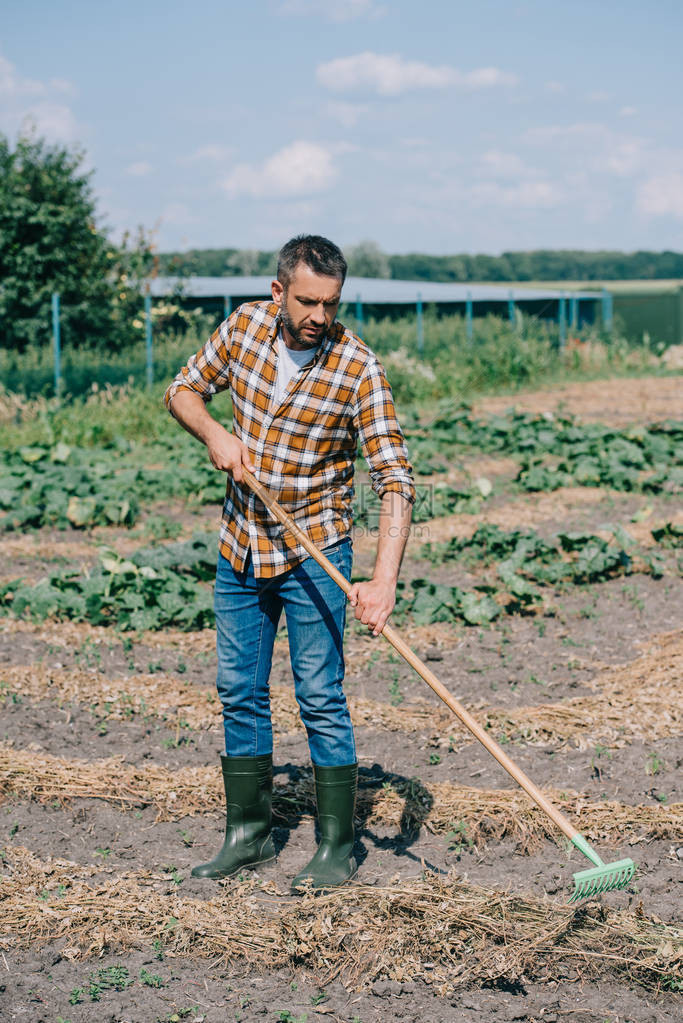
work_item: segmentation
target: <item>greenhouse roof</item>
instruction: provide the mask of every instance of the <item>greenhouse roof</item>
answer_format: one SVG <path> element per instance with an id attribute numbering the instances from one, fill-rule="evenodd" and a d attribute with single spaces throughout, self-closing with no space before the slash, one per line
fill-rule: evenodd
<path id="1" fill-rule="evenodd" d="M 469 298 L 474 302 L 508 302 L 511 297 L 516 301 L 541 301 L 570 297 L 584 299 L 600 299 L 603 293 L 599 291 L 563 291 L 552 288 L 513 286 L 507 284 L 471 283 L 443 283 L 372 278 L 348 277 L 342 291 L 342 302 L 359 302 L 372 305 L 414 304 L 419 301 L 426 303 L 465 303 Z M 159 277 L 150 282 L 151 296 L 159 297 L 171 294 L 178 290 L 188 298 L 264 298 L 270 296 L 271 276 L 231 276 L 226 277 Z"/>

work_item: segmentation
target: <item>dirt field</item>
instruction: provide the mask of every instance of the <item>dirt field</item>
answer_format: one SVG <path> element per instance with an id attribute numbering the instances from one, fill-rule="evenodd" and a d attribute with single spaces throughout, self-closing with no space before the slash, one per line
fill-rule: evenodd
<path id="1" fill-rule="evenodd" d="M 307 742 L 296 717 L 285 633 L 278 638 L 273 668 L 276 862 L 221 883 L 191 879 L 190 866 L 211 857 L 221 843 L 220 716 L 214 692 L 213 632 L 124 634 L 85 623 L 32 622 L 0 617 L 0 855 L 0 1019 L 32 1023 L 223 1021 L 406 1021 L 666 1023 L 680 1019 L 683 963 L 678 892 L 683 854 L 683 806 L 678 788 L 683 755 L 683 645 L 680 552 L 664 549 L 662 577 L 643 572 L 550 591 L 543 609 L 501 617 L 488 626 L 404 623 L 402 634 L 450 690 L 486 724 L 537 783 L 556 799 L 607 861 L 632 856 L 639 870 L 629 888 L 568 908 L 572 872 L 588 867 L 388 645 L 348 619 L 346 689 L 354 718 L 360 768 L 357 832 L 358 876 L 349 888 L 320 897 L 292 898 L 288 883 L 315 848 L 315 832 Z M 424 522 L 409 544 L 401 576 L 465 585 L 480 569 L 426 560 L 422 543 L 470 535 L 478 522 L 530 525 L 545 537 L 561 529 L 599 531 L 608 521 L 632 530 L 638 542 L 652 542 L 647 527 L 680 517 L 680 506 L 667 497 L 575 487 L 568 493 L 504 495 L 481 516 L 463 515 Z M 537 411 L 563 406 L 587 419 L 643 422 L 680 417 L 680 379 L 603 383 L 526 396 L 516 404 Z M 94 563 L 102 533 L 46 530 L 3 539 L 3 577 L 39 578 L 56 565 Z M 371 572 L 374 538 L 359 532 L 355 539 L 355 573 Z M 129 531 L 109 529 L 105 541 L 128 555 L 136 547 Z M 491 478 L 512 478 L 514 462 L 488 463 Z M 187 522 L 182 508 L 172 508 L 187 527 L 215 523 L 215 510 Z M 478 412 L 501 411 L 511 401 L 487 399 Z"/>

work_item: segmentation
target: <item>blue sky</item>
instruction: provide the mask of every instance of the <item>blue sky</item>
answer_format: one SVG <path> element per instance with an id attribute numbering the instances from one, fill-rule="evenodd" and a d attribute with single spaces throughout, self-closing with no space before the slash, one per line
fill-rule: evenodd
<path id="1" fill-rule="evenodd" d="M 681 0 L 575 2 L 480 0 L 475 4 L 441 0 L 241 0 L 237 2 L 116 2 L 24 0 L 0 33 L 0 130 L 14 138 L 28 118 L 50 139 L 84 147 L 102 219 L 116 237 L 140 224 L 154 232 L 159 248 L 220 247 L 274 248 L 299 231 L 323 232 L 344 246 L 372 238 L 387 251 L 486 252 L 543 247 L 683 249 L 683 63 L 680 58 L 683 12 Z"/>

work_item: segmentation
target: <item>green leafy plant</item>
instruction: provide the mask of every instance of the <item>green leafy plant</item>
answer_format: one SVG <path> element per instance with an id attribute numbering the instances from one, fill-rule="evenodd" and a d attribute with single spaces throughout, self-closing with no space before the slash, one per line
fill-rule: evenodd
<path id="1" fill-rule="evenodd" d="M 139 976 L 141 983 L 152 988 L 159 989 L 165 986 L 165 982 L 161 976 L 149 972 L 143 967 L 141 967 Z"/>

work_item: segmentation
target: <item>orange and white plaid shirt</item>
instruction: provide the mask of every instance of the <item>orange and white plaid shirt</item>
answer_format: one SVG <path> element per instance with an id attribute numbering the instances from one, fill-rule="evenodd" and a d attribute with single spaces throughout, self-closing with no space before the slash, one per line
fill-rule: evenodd
<path id="1" fill-rule="evenodd" d="M 243 304 L 222 323 L 197 354 L 193 355 L 165 392 L 165 405 L 172 411 L 172 399 L 180 387 L 192 390 L 208 402 L 214 394 L 229 388 L 233 406 L 233 433 L 249 448 L 259 481 L 268 488 L 314 543 L 323 548 L 341 539 L 351 529 L 354 467 L 359 441 L 369 467 L 372 489 L 380 496 L 393 490 L 413 504 L 415 497 L 412 469 L 384 370 L 374 354 L 363 341 L 335 320 L 312 359 L 290 382 L 278 407 L 273 403 L 277 371 L 277 337 L 280 326 L 279 308 L 272 302 L 262 301 Z M 268 512 L 246 485 L 238 485 L 229 474 L 219 539 L 221 551 L 237 572 L 243 570 L 250 548 L 256 577 L 272 577 L 286 571 L 308 554 Z"/>

